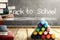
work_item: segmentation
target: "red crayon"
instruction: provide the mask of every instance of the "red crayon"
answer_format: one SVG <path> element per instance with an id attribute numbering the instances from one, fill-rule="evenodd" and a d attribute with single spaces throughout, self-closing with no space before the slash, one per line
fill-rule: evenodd
<path id="1" fill-rule="evenodd" d="M 42 39 L 45 39 L 45 35 L 42 35 Z"/>

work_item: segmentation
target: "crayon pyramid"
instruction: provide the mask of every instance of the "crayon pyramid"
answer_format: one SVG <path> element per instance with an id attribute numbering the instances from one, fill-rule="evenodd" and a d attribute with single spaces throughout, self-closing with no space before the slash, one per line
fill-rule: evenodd
<path id="1" fill-rule="evenodd" d="M 41 40 L 39 39 L 44 40 L 55 40 L 55 35 L 53 31 L 50 27 L 45 19 L 41 19 L 37 26 L 39 27 L 36 27 L 36 28 L 32 34 L 31 37 L 31 39 L 36 39 Z"/>

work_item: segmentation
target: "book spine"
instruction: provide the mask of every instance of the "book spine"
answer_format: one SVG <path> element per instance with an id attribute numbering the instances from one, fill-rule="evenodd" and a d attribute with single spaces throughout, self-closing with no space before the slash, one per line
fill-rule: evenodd
<path id="1" fill-rule="evenodd" d="M 0 3 L 8 3 L 8 0 L 0 0 Z"/>

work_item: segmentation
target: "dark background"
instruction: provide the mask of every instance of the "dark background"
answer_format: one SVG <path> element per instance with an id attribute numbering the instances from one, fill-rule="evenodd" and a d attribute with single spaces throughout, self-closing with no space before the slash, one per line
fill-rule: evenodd
<path id="1" fill-rule="evenodd" d="M 35 25 L 40 21 L 38 20 L 28 20 L 22 21 L 22 20 L 18 21 L 20 18 L 21 20 L 21 16 L 23 20 L 24 18 L 25 17 L 32 18 L 36 18 L 37 17 L 39 19 L 43 17 L 56 18 L 56 20 L 52 20 L 51 18 L 51 20 L 47 20 L 50 25 L 60 25 L 60 0 L 9 0 L 8 2 L 9 6 L 16 6 L 16 9 L 14 10 L 19 10 L 21 8 L 24 10 L 27 8 L 31 9 L 35 12 L 31 15 L 27 15 L 26 13 L 23 15 L 13 15 L 15 16 L 15 20 L 11 22 L 9 20 L 9 24 L 7 22 L 4 24 L 12 25 Z M 38 9 L 39 8 L 43 8 L 41 9 L 47 8 L 45 9 L 54 10 L 52 9 L 56 8 L 56 14 L 54 15 L 46 15 L 48 14 L 44 15 L 40 14 L 40 15 L 36 13 L 36 9 Z"/>

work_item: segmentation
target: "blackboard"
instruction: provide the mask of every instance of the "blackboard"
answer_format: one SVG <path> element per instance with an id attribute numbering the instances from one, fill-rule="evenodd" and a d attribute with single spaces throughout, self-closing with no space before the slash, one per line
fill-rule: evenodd
<path id="1" fill-rule="evenodd" d="M 13 5 L 16 6 L 16 9 L 15 10 L 13 10 L 13 13 L 18 13 L 13 15 L 15 15 L 15 20 L 17 17 L 19 20 L 22 16 L 24 20 L 24 17 L 28 17 L 28 18 L 37 18 L 37 19 L 44 18 L 48 21 L 49 24 L 51 24 L 51 25 L 60 25 L 60 0 L 9 0 L 8 3 L 9 6 L 13 6 Z M 39 20 L 36 20 L 31 23 L 34 24 L 38 23 Z M 28 21 L 28 23 L 25 22 L 23 22 L 23 25 L 25 23 L 25 24 L 30 24 L 31 22 Z M 31 13 L 29 14 L 29 13 Z M 19 21 L 17 20 L 17 21 Z M 17 11 L 17 12 L 16 11 Z M 21 11 L 21 12 L 20 12 Z M 20 14 L 19 13 L 20 13 Z M 21 13 L 22 13 L 22 14 Z M 31 20 L 32 21 L 32 20 Z"/>

